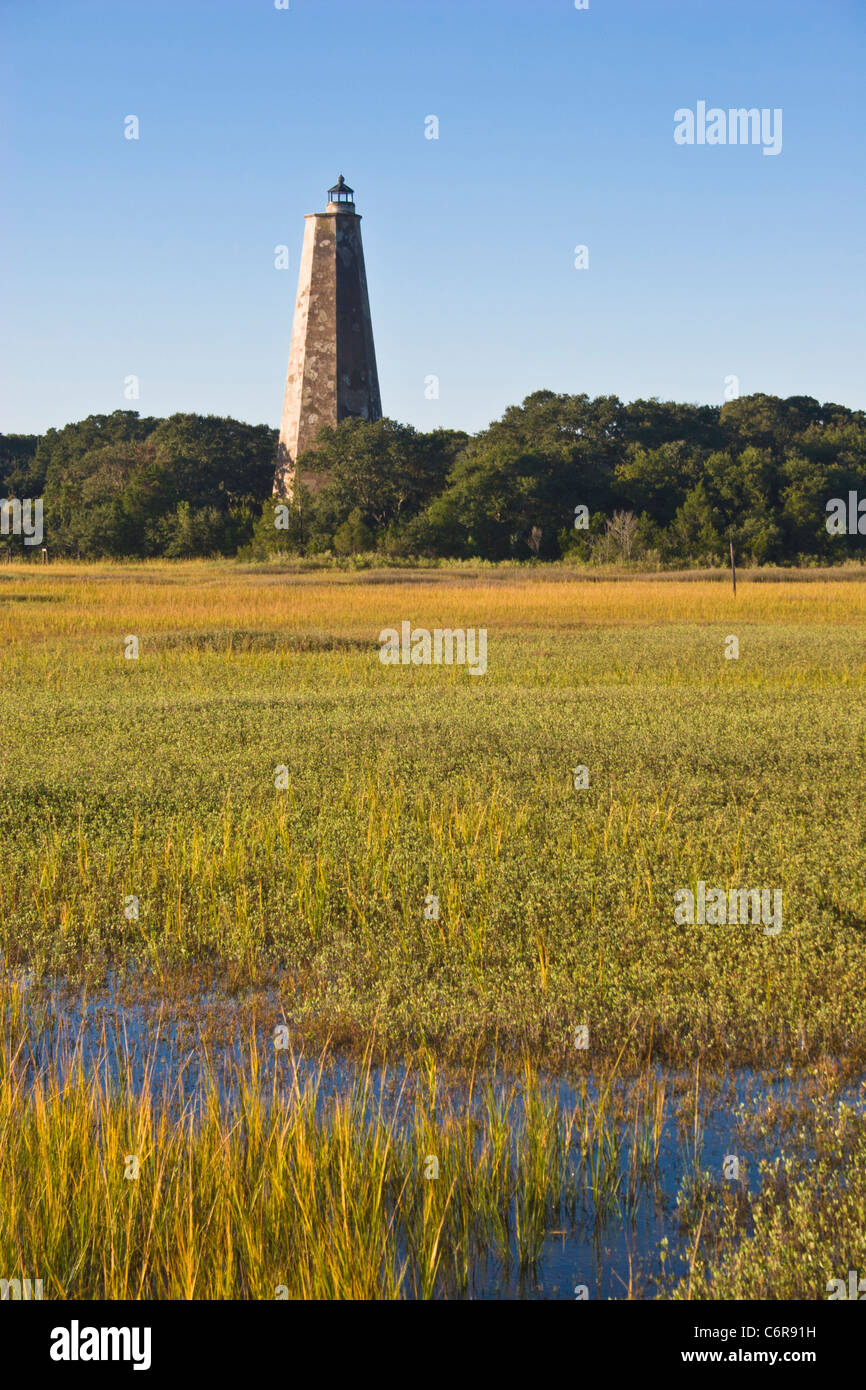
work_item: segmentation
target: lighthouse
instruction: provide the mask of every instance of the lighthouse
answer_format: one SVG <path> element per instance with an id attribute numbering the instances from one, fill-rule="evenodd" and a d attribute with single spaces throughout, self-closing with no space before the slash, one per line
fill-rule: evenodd
<path id="1" fill-rule="evenodd" d="M 337 184 L 329 190 L 326 210 L 305 216 L 305 229 L 282 414 L 274 487 L 274 494 L 291 500 L 295 495 L 298 457 L 314 445 L 319 430 L 351 416 L 375 422 L 382 415 L 360 225 L 361 219 L 355 208 L 354 193 L 340 174 Z M 325 479 L 314 470 L 305 472 L 301 481 L 312 492 L 318 491 Z"/>

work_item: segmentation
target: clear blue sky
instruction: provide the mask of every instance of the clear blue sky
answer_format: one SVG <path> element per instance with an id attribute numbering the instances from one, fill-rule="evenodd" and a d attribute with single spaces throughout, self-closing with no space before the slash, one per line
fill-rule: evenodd
<path id="1" fill-rule="evenodd" d="M 721 403 L 726 376 L 737 375 L 742 393 L 803 394 L 866 407 L 865 156 L 866 0 L 592 0 L 584 12 L 567 0 L 297 0 L 285 11 L 269 0 L 0 0 L 0 110 L 2 154 L 0 431 L 31 432 L 122 407 L 156 415 L 189 410 L 278 424 L 305 213 L 321 210 L 339 172 L 354 186 L 363 231 L 384 413 L 419 426 L 480 429 L 535 388 Z M 783 148 L 775 158 L 752 146 L 679 146 L 673 140 L 674 112 L 703 100 L 717 107 L 783 108 Z M 124 400 L 124 378 L 140 377 L 140 401 Z M 589 245 L 589 270 L 574 269 L 575 245 Z M 274 269 L 274 246 L 290 249 L 289 271 Z M 439 116 L 439 140 L 424 139 L 425 116 Z M 439 400 L 424 399 L 428 373 L 440 377 Z M 140 120 L 140 140 L 124 139 L 124 117 Z"/>

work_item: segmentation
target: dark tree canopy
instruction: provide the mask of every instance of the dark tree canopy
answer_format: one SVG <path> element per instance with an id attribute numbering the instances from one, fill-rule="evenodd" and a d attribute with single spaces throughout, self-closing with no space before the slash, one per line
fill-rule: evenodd
<path id="1" fill-rule="evenodd" d="M 864 554 L 866 534 L 829 533 L 827 503 L 856 491 L 866 503 L 866 414 L 809 397 L 777 398 L 761 394 L 735 399 L 720 407 L 542 392 L 536 391 L 476 435 L 442 428 L 425 433 L 387 418 L 371 423 L 353 418 L 321 431 L 315 450 L 300 459 L 300 473 L 315 472 L 322 485 L 277 519 L 271 497 L 277 431 L 227 418 L 181 414 L 158 420 L 122 410 L 36 435 L 0 435 L 0 497 L 43 497 L 45 539 L 53 553 L 90 556 L 264 555 L 289 550 L 310 554 L 374 551 L 393 557 L 637 559 L 662 565 L 720 563 L 732 541 L 741 562 L 830 562 Z"/>

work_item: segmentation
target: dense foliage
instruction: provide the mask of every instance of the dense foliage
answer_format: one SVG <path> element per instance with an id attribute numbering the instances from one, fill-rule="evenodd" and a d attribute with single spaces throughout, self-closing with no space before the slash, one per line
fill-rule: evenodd
<path id="1" fill-rule="evenodd" d="M 739 560 L 758 563 L 831 562 L 862 553 L 863 535 L 829 532 L 827 503 L 855 491 L 866 500 L 866 413 L 807 397 L 779 398 L 758 394 L 713 407 L 537 391 L 477 435 L 442 429 L 425 433 L 387 418 L 372 424 L 352 418 L 321 432 L 318 447 L 299 464 L 327 481 L 313 496 L 301 490 L 298 506 L 275 513 L 270 501 L 276 431 L 212 416 L 178 415 L 159 421 L 120 411 L 47 432 L 43 437 L 0 436 L 0 496 L 44 497 L 46 543 L 53 551 L 85 557 L 299 552 L 343 555 L 374 550 L 391 557 L 572 558 L 670 564 L 719 563 L 732 541 Z"/>
<path id="2" fill-rule="evenodd" d="M 0 496 L 43 499 L 45 543 L 53 553 L 91 558 L 106 557 L 190 556 L 233 553 L 248 536 L 272 485 L 276 432 L 265 426 L 252 426 L 231 419 L 177 414 L 165 420 L 139 417 L 135 411 L 118 411 L 108 416 L 93 416 L 37 438 L 22 436 L 0 436 Z"/>

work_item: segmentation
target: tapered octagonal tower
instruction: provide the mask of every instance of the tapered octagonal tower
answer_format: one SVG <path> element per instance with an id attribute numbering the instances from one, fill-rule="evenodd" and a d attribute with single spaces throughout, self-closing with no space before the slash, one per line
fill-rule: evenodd
<path id="1" fill-rule="evenodd" d="M 296 489 L 298 456 L 314 445 L 318 430 L 352 416 L 375 421 L 382 415 L 360 227 L 361 216 L 356 213 L 352 190 L 340 176 L 337 184 L 329 190 L 329 201 L 324 213 L 307 215 L 283 407 L 274 488 L 275 494 L 292 499 Z M 302 483 L 314 493 L 323 485 L 323 476 L 305 471 Z"/>

